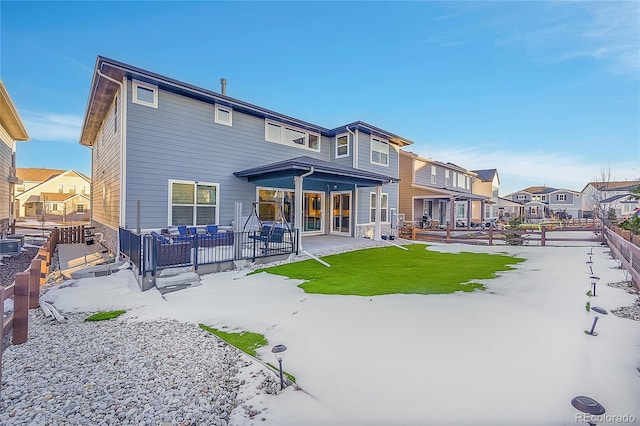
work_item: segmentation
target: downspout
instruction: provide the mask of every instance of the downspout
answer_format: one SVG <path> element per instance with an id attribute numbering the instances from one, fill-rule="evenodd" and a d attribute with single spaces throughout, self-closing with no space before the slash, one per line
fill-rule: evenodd
<path id="1" fill-rule="evenodd" d="M 119 205 L 120 209 L 119 214 L 119 226 L 124 226 L 124 215 L 126 204 L 126 198 L 123 196 L 125 191 L 126 179 L 123 173 L 124 163 L 124 145 L 123 141 L 124 137 L 124 119 L 125 115 L 123 111 L 122 105 L 127 105 L 122 98 L 127 96 L 125 92 L 123 83 L 101 72 L 100 69 L 96 69 L 96 73 L 101 77 L 118 85 L 120 90 L 120 107 L 118 111 L 121 117 L 120 122 L 121 145 L 120 148 L 121 152 L 120 165 L 120 184 Z M 116 251 L 119 259 L 119 231 L 116 241 Z M 93 189 L 92 191 L 92 201 L 93 199 Z M 93 181 L 93 175 L 92 177 L 92 183 Z"/>
<path id="2" fill-rule="evenodd" d="M 310 170 L 303 174 L 298 176 L 294 176 L 295 202 L 295 226 L 294 226 L 297 231 L 297 242 L 298 250 L 302 251 L 302 234 L 301 236 L 302 228 L 302 213 L 303 202 L 302 198 L 303 194 L 303 179 L 308 176 L 314 173 L 314 167 L 312 166 Z"/>
<path id="3" fill-rule="evenodd" d="M 356 147 L 356 139 L 357 137 L 355 133 L 348 128 L 348 126 L 345 126 L 346 130 L 354 137 L 352 139 L 353 143 L 352 156 L 353 154 L 352 162 L 352 166 L 357 169 L 357 161 L 356 159 L 357 157 L 356 152 L 357 154 Z"/>

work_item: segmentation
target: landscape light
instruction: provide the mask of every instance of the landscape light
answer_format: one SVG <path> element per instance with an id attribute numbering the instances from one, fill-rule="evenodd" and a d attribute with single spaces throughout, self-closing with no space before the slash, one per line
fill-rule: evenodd
<path id="1" fill-rule="evenodd" d="M 574 397 L 571 401 L 572 406 L 578 410 L 588 415 L 586 419 L 590 426 L 594 426 L 597 424 L 593 422 L 591 416 L 600 416 L 604 414 L 606 410 L 602 405 L 592 398 L 582 395 Z"/>
<path id="2" fill-rule="evenodd" d="M 284 344 L 281 344 L 274 346 L 271 351 L 273 353 L 277 360 L 279 364 L 280 384 L 280 390 L 282 391 L 284 387 L 282 361 L 284 357 L 284 353 L 287 349 L 287 348 Z"/>
<path id="3" fill-rule="evenodd" d="M 597 276 L 592 275 L 590 276 L 592 287 L 592 296 L 596 297 L 596 286 L 598 280 L 599 282 L 600 278 Z"/>
<path id="4" fill-rule="evenodd" d="M 607 315 L 608 313 L 605 309 L 597 306 L 592 306 L 594 307 L 589 308 L 594 311 L 603 315 Z M 585 332 L 590 335 L 594 336 L 598 333 L 594 333 L 594 329 L 599 318 L 597 315 L 594 317 L 594 321 L 591 328 L 590 332 Z"/>

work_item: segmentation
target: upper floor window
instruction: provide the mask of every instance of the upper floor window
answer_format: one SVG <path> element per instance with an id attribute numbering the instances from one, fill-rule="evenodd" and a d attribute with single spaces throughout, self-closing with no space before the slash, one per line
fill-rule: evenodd
<path id="1" fill-rule="evenodd" d="M 218 105 L 215 105 L 215 115 L 214 119 L 215 123 L 216 123 L 228 126 L 232 126 L 232 116 L 233 110 L 230 108 Z"/>
<path id="2" fill-rule="evenodd" d="M 265 140 L 272 142 L 296 146 L 316 151 L 320 151 L 320 136 L 317 134 L 307 132 L 303 130 L 269 121 L 265 121 Z"/>
<path id="3" fill-rule="evenodd" d="M 526 199 L 526 195 L 522 194 L 518 194 L 517 196 L 516 194 L 516 199 L 519 200 L 524 200 Z"/>
<path id="4" fill-rule="evenodd" d="M 450 172 L 449 170 L 445 170 L 445 186 L 449 186 L 450 184 Z"/>
<path id="5" fill-rule="evenodd" d="M 438 168 L 434 165 L 432 165 L 431 168 L 431 183 L 434 184 L 436 183 L 437 169 Z"/>
<path id="6" fill-rule="evenodd" d="M 542 195 L 541 198 L 542 201 L 546 201 L 546 197 L 547 199 L 546 195 Z"/>
<path id="7" fill-rule="evenodd" d="M 63 184 L 59 184 L 58 187 L 58 193 L 63 193 L 64 191 L 64 186 Z"/>
<path id="8" fill-rule="evenodd" d="M 79 213 L 84 213 L 84 204 L 77 204 L 76 207 L 76 212 Z"/>
<path id="9" fill-rule="evenodd" d="M 336 158 L 345 157 L 349 156 L 349 148 L 348 137 L 347 133 L 342 135 L 338 135 L 336 138 L 336 155 L 335 153 Z"/>
<path id="10" fill-rule="evenodd" d="M 157 87 L 137 80 L 133 80 L 133 97 L 132 102 L 138 104 L 156 108 L 158 107 L 158 91 Z"/>
<path id="11" fill-rule="evenodd" d="M 566 194 L 557 194 L 556 197 L 557 201 L 566 201 Z"/>
<path id="12" fill-rule="evenodd" d="M 389 161 L 389 146 L 388 142 L 377 138 L 372 136 L 371 141 L 371 163 L 383 165 L 388 167 Z"/>
<path id="13" fill-rule="evenodd" d="M 68 192 L 70 194 L 75 194 L 76 192 L 76 185 L 69 185 Z"/>

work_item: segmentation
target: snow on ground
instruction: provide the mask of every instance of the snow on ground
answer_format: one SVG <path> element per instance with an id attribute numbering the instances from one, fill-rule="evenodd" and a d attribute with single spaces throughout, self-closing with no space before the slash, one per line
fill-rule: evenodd
<path id="1" fill-rule="evenodd" d="M 305 425 L 325 424 L 368 425 L 428 424 L 439 425 L 571 425 L 582 422 L 569 402 L 577 395 L 589 395 L 605 406 L 607 415 L 619 415 L 640 422 L 640 324 L 612 315 L 602 316 L 597 325 L 598 336 L 587 336 L 595 314 L 585 310 L 586 302 L 609 309 L 632 304 L 635 297 L 605 284 L 628 279 L 604 246 L 593 246 L 593 272 L 601 278 L 595 298 L 585 295 L 590 287 L 587 247 L 498 247 L 434 244 L 428 249 L 449 252 L 467 251 L 512 254 L 527 259 L 514 270 L 504 272 L 496 279 L 480 281 L 488 288 L 483 292 L 440 295 L 335 296 L 306 294 L 297 286 L 302 282 L 264 273 L 249 276 L 241 270 L 202 276 L 202 286 L 167 294 L 164 300 L 155 289 L 142 293 L 128 270 L 110 276 L 82 280 L 73 286 L 53 289 L 43 297 L 62 311 L 91 311 L 127 308 L 127 317 L 143 319 L 169 318 L 262 333 L 270 344 L 259 352 L 262 359 L 275 364 L 270 347 L 282 343 L 288 347 L 283 368 L 295 376 L 304 392 L 289 388 L 277 396 L 245 391 L 254 406 L 265 409 L 254 421 L 244 417 L 237 409 L 232 424 Z"/>

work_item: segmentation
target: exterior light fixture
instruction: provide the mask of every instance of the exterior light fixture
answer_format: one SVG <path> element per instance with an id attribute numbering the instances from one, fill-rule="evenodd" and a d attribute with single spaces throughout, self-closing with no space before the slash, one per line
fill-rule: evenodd
<path id="1" fill-rule="evenodd" d="M 271 351 L 273 353 L 277 360 L 279 364 L 280 384 L 280 390 L 283 390 L 284 386 L 283 374 L 282 361 L 284 357 L 284 353 L 287 349 L 287 347 L 286 346 L 282 344 L 278 344 L 273 347 Z"/>
<path id="2" fill-rule="evenodd" d="M 596 314 L 590 331 L 588 332 L 585 331 L 588 335 L 595 336 L 598 334 L 594 332 L 596 325 L 597 322 L 599 318 Z M 589 308 L 597 313 L 604 315 L 607 315 L 608 313 L 605 309 L 597 306 L 592 306 L 594 307 Z"/>
<path id="3" fill-rule="evenodd" d="M 606 410 L 601 404 L 592 398 L 583 395 L 574 397 L 571 401 L 572 406 L 583 413 L 585 413 L 585 419 L 590 426 L 595 426 L 596 424 L 591 420 L 595 420 L 590 416 L 600 416 L 604 414 Z"/>
<path id="4" fill-rule="evenodd" d="M 601 279 L 598 276 L 592 275 L 590 276 L 592 287 L 592 296 L 596 297 L 596 286 L 597 282 Z"/>

